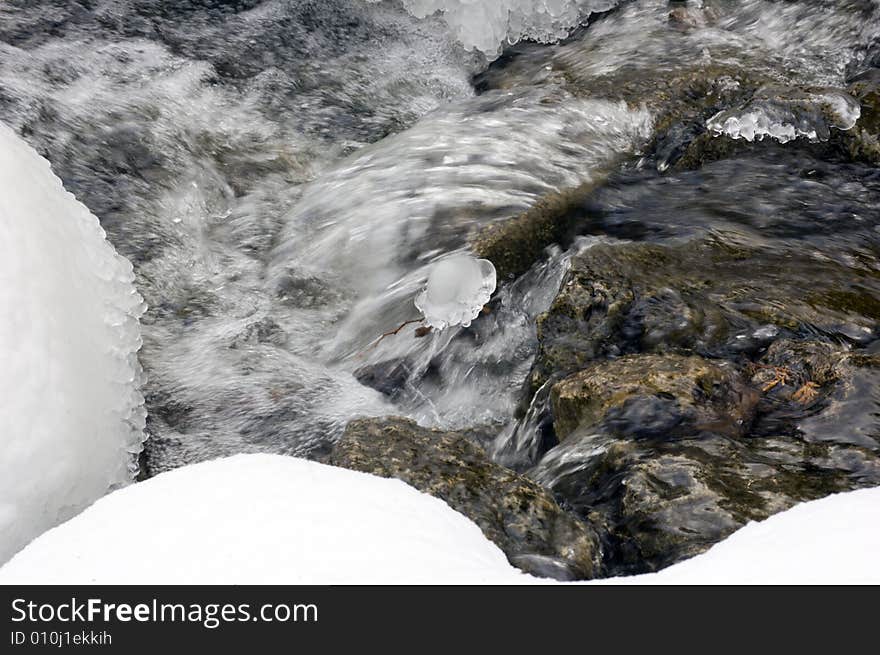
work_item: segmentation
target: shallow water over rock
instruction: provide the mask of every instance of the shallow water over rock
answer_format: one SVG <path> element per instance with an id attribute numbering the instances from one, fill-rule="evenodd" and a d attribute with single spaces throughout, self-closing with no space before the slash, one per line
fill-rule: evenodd
<path id="1" fill-rule="evenodd" d="M 135 266 L 138 288 L 150 306 L 143 323 L 149 438 L 143 475 L 230 453 L 254 451 L 325 456 L 355 416 L 408 416 L 426 427 L 463 431 L 503 465 L 530 474 L 601 535 L 606 572 L 654 569 L 703 549 L 743 522 L 832 491 L 880 483 L 880 400 L 876 392 L 880 302 L 880 106 L 877 93 L 880 11 L 876 2 L 627 2 L 601 15 L 582 14 L 581 26 L 559 44 L 509 44 L 498 59 L 465 49 L 440 17 L 415 19 L 398 3 L 351 0 L 158 3 L 140 0 L 6 2 L 0 9 L 0 117 L 46 156 L 67 187 L 99 217 L 112 242 Z M 420 316 L 413 302 L 434 262 L 467 249 L 492 261 L 499 273 L 497 292 L 469 326 L 380 336 Z M 712 384 L 667 388 L 639 380 L 619 390 L 607 372 L 627 363 L 650 374 L 684 361 Z M 719 116 L 769 126 L 763 141 L 717 136 L 712 119 Z M 566 379 L 616 399 L 591 405 L 579 390 L 560 398 Z"/>

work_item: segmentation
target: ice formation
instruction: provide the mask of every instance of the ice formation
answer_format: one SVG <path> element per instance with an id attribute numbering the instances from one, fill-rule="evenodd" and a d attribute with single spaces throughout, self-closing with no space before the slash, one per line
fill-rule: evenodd
<path id="1" fill-rule="evenodd" d="M 762 140 L 767 135 L 782 143 L 786 143 L 800 137 L 813 141 L 827 141 L 832 128 L 847 130 L 855 125 L 860 115 L 860 104 L 845 92 L 834 89 L 804 90 L 780 88 L 767 88 L 758 91 L 744 108 L 720 111 L 707 122 L 707 127 L 717 135 L 725 134 L 735 139 L 744 139 L 748 141 Z"/>
<path id="2" fill-rule="evenodd" d="M 5 560 L 35 536 L 80 511 L 108 491 L 132 480 L 135 454 L 141 450 L 145 414 L 139 387 L 140 369 L 135 355 L 140 343 L 138 319 L 145 305 L 133 286 L 132 265 L 113 250 L 95 216 L 64 189 L 47 162 L 5 126 L 0 123 L 0 308 L 0 471 L 0 563 Z"/>
<path id="3" fill-rule="evenodd" d="M 426 325 L 441 330 L 447 327 L 459 325 L 468 327 L 490 298 L 496 287 L 496 272 L 492 263 L 484 259 L 477 259 L 465 254 L 458 254 L 440 261 L 434 265 L 430 272 L 426 286 L 416 299 L 414 303 L 424 316 Z"/>
<path id="4" fill-rule="evenodd" d="M 461 43 L 469 49 L 475 48 L 494 58 L 504 41 L 512 43 L 525 38 L 541 42 L 553 42 L 566 37 L 579 21 L 593 12 L 605 11 L 617 5 L 617 0 L 404 0 L 405 7 L 415 16 L 421 18 L 440 12 Z"/>

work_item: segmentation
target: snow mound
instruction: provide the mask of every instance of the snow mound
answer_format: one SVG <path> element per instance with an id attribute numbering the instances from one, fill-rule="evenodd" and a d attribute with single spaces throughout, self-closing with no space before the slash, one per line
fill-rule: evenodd
<path id="1" fill-rule="evenodd" d="M 140 343 L 138 319 L 145 305 L 133 286 L 132 266 L 109 245 L 97 219 L 62 186 L 47 162 L 5 126 L 0 123 L 0 308 L 0 474 L 0 563 L 38 534 L 72 516 L 107 492 L 132 480 L 135 454 L 141 450 L 145 413 L 138 387 L 140 369 L 135 355 Z"/>
<path id="2" fill-rule="evenodd" d="M 153 584 L 238 583 L 258 584 L 489 583 L 515 582 L 526 577 L 512 569 L 502 552 L 485 538 L 477 526 L 439 500 L 419 492 L 400 481 L 327 466 L 302 459 L 276 455 L 239 455 L 174 470 L 107 496 L 69 522 L 43 535 L 0 570 L 0 583 L 147 583 Z M 149 553 L 133 564 L 132 553 Z"/>
<path id="3" fill-rule="evenodd" d="M 463 45 L 469 49 L 478 49 L 493 58 L 499 54 L 501 45 L 505 42 L 514 43 L 522 39 L 551 43 L 566 37 L 579 21 L 593 12 L 605 11 L 617 5 L 617 0 L 403 0 L 403 4 L 412 15 L 421 18 L 439 12 Z M 370 2 L 379 2 L 382 0 L 366 0 Z"/>
<path id="4" fill-rule="evenodd" d="M 461 325 L 467 328 L 489 300 L 496 287 L 496 272 L 493 264 L 489 260 L 475 258 L 464 254 L 459 254 L 439 261 L 432 268 L 425 288 L 416 298 L 415 305 L 422 313 L 428 326 L 441 330 L 449 326 Z"/>
<path id="5" fill-rule="evenodd" d="M 177 469 L 110 494 L 65 524 L 43 534 L 0 569 L 0 584 L 246 584 L 296 584 L 553 583 L 523 574 L 509 564 L 500 550 L 485 538 L 477 526 L 440 501 L 394 479 L 387 479 L 280 455 L 240 455 Z M 655 574 L 598 581 L 602 584 L 647 584 L 750 583 L 771 584 L 880 582 L 880 492 L 879 488 L 841 494 L 803 504 L 760 523 L 749 524 L 704 554 Z M 132 553 L 150 553 L 132 565 Z"/>
<path id="6" fill-rule="evenodd" d="M 725 134 L 735 139 L 744 139 L 750 142 L 769 136 L 784 144 L 798 138 L 805 138 L 813 142 L 829 140 L 831 129 L 849 130 L 854 127 L 860 116 L 860 104 L 853 97 L 842 91 L 834 89 L 806 90 L 779 88 L 769 88 L 758 91 L 744 108 L 721 111 L 708 120 L 707 127 L 717 136 Z"/>
<path id="7" fill-rule="evenodd" d="M 657 573 L 630 579 L 637 583 L 649 577 L 651 583 L 661 584 L 875 584 L 880 582 L 880 488 L 874 488 L 838 494 L 802 504 L 760 522 L 748 524 L 703 554 Z"/>

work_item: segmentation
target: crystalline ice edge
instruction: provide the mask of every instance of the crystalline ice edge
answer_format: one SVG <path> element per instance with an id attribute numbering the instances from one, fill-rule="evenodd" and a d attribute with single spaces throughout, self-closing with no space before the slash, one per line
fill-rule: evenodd
<path id="1" fill-rule="evenodd" d="M 145 410 L 139 388 L 141 373 L 136 354 L 141 342 L 138 320 L 146 306 L 134 287 L 132 265 L 112 248 L 95 216 L 64 189 L 47 162 L 7 127 L 0 123 L 0 307 L 0 506 L 0 564 L 39 533 L 71 517 L 113 488 L 130 483 L 136 471 L 135 460 L 144 438 Z"/>
<path id="2" fill-rule="evenodd" d="M 504 42 L 515 42 L 525 38 L 541 42 L 554 42 L 566 37 L 582 18 L 593 12 L 605 11 L 617 5 L 617 0 L 402 0 L 409 13 L 421 18 L 439 12 L 463 45 L 470 49 L 475 48 L 494 58 Z M 371 3 L 381 0 L 366 0 Z"/>

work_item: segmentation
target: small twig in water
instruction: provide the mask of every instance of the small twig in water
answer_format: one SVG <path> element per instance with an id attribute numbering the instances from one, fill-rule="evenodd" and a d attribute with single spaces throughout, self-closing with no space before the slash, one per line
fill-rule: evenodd
<path id="1" fill-rule="evenodd" d="M 395 329 L 384 333 L 368 346 L 358 357 L 362 357 L 369 351 L 375 348 L 387 337 L 396 335 L 404 328 L 409 325 L 417 323 L 421 323 L 425 320 L 422 318 L 409 320 L 404 322 Z M 417 332 L 421 329 L 420 327 Z"/>

